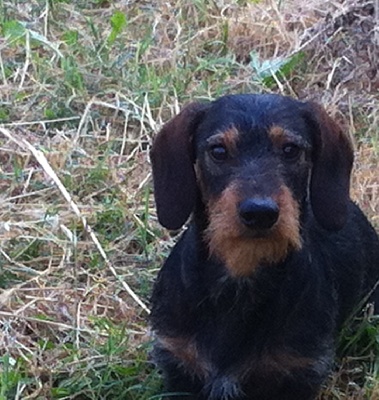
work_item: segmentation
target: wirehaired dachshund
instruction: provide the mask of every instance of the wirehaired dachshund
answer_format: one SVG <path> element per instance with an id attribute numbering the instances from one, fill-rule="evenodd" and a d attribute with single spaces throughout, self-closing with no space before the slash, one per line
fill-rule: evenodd
<path id="1" fill-rule="evenodd" d="M 189 220 L 187 227 L 159 273 L 153 292 L 151 322 L 155 337 L 154 357 L 164 376 L 166 386 L 165 399 L 210 400 L 308 400 L 316 397 L 332 366 L 337 332 L 346 319 L 371 292 L 371 301 L 379 300 L 379 292 L 375 289 L 379 276 L 379 243 L 377 234 L 361 211 L 349 198 L 350 175 L 353 162 L 353 146 L 348 136 L 320 105 L 277 95 L 226 95 L 210 103 L 192 102 L 165 125 L 157 135 L 151 151 L 155 196 L 159 221 L 166 229 L 177 230 Z"/>

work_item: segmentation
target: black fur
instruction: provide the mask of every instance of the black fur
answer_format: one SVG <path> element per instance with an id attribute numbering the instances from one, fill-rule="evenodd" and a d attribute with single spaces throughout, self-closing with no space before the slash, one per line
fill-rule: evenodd
<path id="1" fill-rule="evenodd" d="M 156 336 L 154 357 L 165 376 L 167 399 L 228 400 L 309 400 L 315 398 L 330 370 L 333 360 L 336 334 L 347 317 L 370 291 L 379 278 L 379 244 L 377 235 L 361 211 L 349 198 L 349 180 L 353 156 L 350 141 L 320 106 L 274 95 L 239 95 L 223 97 L 210 104 L 192 103 L 162 129 L 153 146 L 152 155 L 154 182 L 160 221 L 168 228 L 175 229 L 183 225 L 193 210 L 189 225 L 160 271 L 153 293 L 151 323 Z M 238 182 L 238 198 L 274 198 L 279 186 L 288 188 L 300 210 L 299 221 L 301 248 L 290 249 L 280 261 L 273 263 L 263 261 L 248 274 L 235 276 L 220 257 L 210 252 L 205 233 L 209 223 L 209 211 L 215 198 Z M 227 149 L 227 159 L 220 162 L 211 158 L 210 138 L 233 127 L 237 130 L 236 152 Z M 297 159 L 288 159 L 281 147 L 274 147 L 268 133 L 273 126 L 281 127 L 301 151 Z M 249 227 L 244 234 L 252 240 L 270 235 L 270 231 Z M 373 296 L 379 297 L 378 290 Z"/>

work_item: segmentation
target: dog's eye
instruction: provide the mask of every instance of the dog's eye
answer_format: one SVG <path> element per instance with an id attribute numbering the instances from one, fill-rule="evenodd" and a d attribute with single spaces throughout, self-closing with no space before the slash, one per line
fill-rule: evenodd
<path id="1" fill-rule="evenodd" d="M 212 158 L 216 161 L 224 161 L 228 158 L 228 154 L 227 150 L 224 145 L 219 144 L 218 145 L 214 145 L 210 148 L 209 152 Z"/>
<path id="2" fill-rule="evenodd" d="M 282 151 L 285 158 L 289 160 L 294 160 L 298 159 L 301 154 L 301 148 L 297 145 L 293 143 L 287 143 L 282 147 Z"/>

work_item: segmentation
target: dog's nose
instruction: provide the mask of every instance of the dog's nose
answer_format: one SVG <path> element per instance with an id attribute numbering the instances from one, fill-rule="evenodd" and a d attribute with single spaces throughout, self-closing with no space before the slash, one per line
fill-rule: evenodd
<path id="1" fill-rule="evenodd" d="M 278 219 L 279 215 L 279 208 L 276 202 L 269 198 L 250 198 L 240 203 L 238 211 L 241 219 L 244 224 L 249 228 L 262 230 L 271 228 L 275 224 Z"/>

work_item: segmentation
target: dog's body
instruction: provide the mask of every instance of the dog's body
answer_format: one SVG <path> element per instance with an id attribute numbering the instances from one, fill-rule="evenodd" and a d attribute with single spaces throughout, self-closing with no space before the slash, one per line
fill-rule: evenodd
<path id="1" fill-rule="evenodd" d="M 164 372 L 167 390 L 173 398 L 207 400 L 307 400 L 315 397 L 330 370 L 333 359 L 336 334 L 346 318 L 372 289 L 379 278 L 379 242 L 375 232 L 360 210 L 349 198 L 349 183 L 353 154 L 349 139 L 319 106 L 275 95 L 238 95 L 224 97 L 207 105 L 192 103 L 162 129 L 154 144 L 152 154 L 155 191 L 159 219 L 164 226 L 175 229 L 183 225 L 193 211 L 191 222 L 160 272 L 152 298 L 152 327 L 156 334 L 155 359 Z M 373 300 L 379 296 L 376 290 Z"/>

